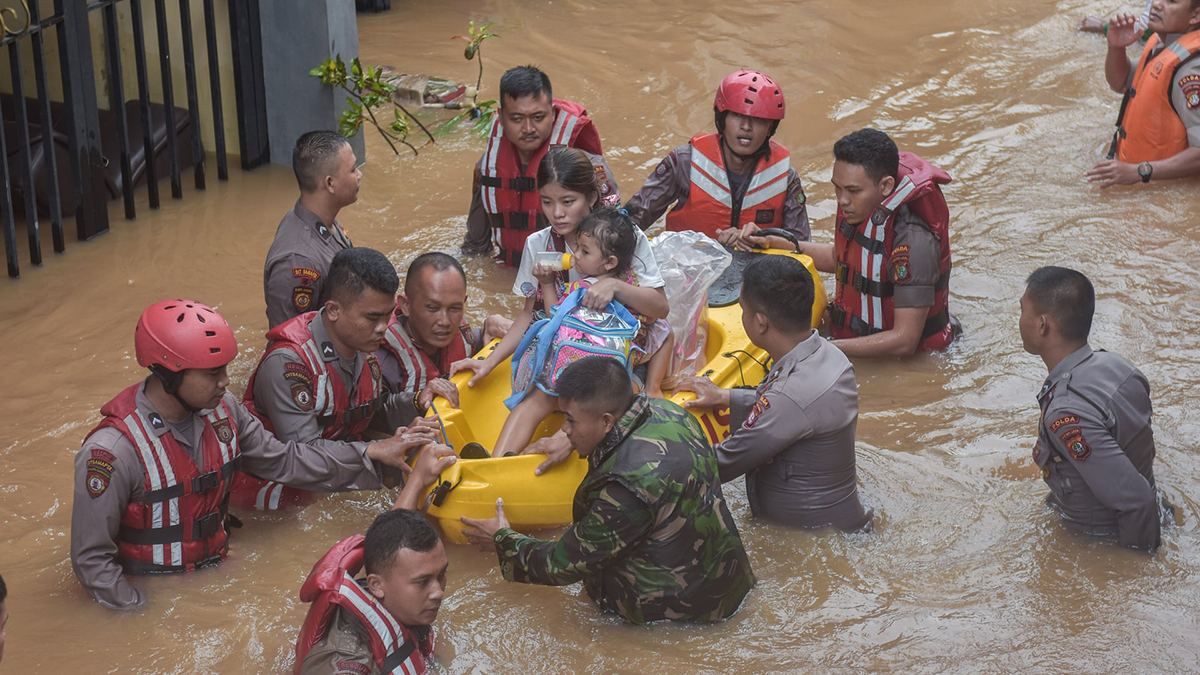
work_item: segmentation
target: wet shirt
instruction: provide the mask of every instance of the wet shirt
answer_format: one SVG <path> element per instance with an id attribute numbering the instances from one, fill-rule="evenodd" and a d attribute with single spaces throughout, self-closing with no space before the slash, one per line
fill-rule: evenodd
<path id="1" fill-rule="evenodd" d="M 301 665 L 300 674 L 305 675 L 375 675 L 381 672 L 376 665 L 371 652 L 370 639 L 366 630 L 353 615 L 339 607 L 336 611 L 325 636 L 313 646 Z M 428 631 L 430 627 L 421 627 L 413 630 Z"/>
<path id="2" fill-rule="evenodd" d="M 686 144 L 674 149 L 662 160 L 640 189 L 626 204 L 630 217 L 643 230 L 648 228 L 671 208 L 682 208 L 689 197 L 692 145 Z M 806 209 L 806 199 L 799 176 L 794 169 L 789 168 L 787 194 L 784 203 L 782 224 L 784 228 L 792 231 L 800 241 L 809 241 L 811 236 L 809 220 Z M 732 185 L 741 180 L 740 176 L 729 175 Z"/>
<path id="3" fill-rule="evenodd" d="M 1043 470 L 1043 477 L 1051 491 L 1047 501 L 1069 527 L 1095 536 L 1115 536 L 1121 545 L 1152 551 L 1160 542 L 1160 516 L 1153 472 L 1155 449 L 1151 424 L 1152 409 L 1149 384 L 1144 375 L 1121 356 L 1084 346 L 1060 362 L 1051 372 L 1038 396 L 1041 413 L 1037 440 L 1033 453 L 1034 460 Z"/>
<path id="4" fill-rule="evenodd" d="M 498 218 L 485 210 L 481 195 L 482 159 L 475 165 L 472 184 L 472 194 L 466 226 L 467 230 L 462 247 L 464 254 L 492 254 L 495 248 L 492 228 L 501 226 L 499 219 L 493 224 L 493 218 Z M 593 166 L 600 192 L 601 206 L 616 206 L 620 204 L 619 188 L 613 173 L 603 156 L 585 152 Z M 549 226 L 545 216 L 539 211 L 535 229 L 541 229 Z M 509 143 L 504 138 L 502 142 Z"/>
<path id="5" fill-rule="evenodd" d="M 538 294 L 540 283 L 533 274 L 534 262 L 533 252 L 556 251 L 551 229 L 547 227 L 532 234 L 526 241 L 523 256 L 512 289 L 514 295 L 527 298 Z M 631 269 L 638 281 L 639 286 L 651 288 L 663 288 L 665 284 L 649 241 L 640 229 L 635 232 L 637 237 Z M 567 273 L 567 282 L 580 281 L 578 270 L 573 267 Z M 563 252 L 574 255 L 574 250 L 563 241 Z"/>
<path id="6" fill-rule="evenodd" d="M 264 289 L 269 327 L 273 327 L 295 316 L 318 308 L 324 299 L 321 294 L 330 263 L 337 252 L 353 245 L 336 220 L 331 224 L 321 223 L 318 217 L 298 202 L 281 220 L 266 258 L 264 268 Z"/>
<path id="7" fill-rule="evenodd" d="M 407 425 L 415 418 L 425 413 L 416 409 L 414 398 L 432 379 L 447 378 L 452 360 L 445 357 L 446 349 L 440 350 L 419 367 L 433 367 L 418 373 L 411 373 L 401 361 L 389 349 L 381 348 L 374 353 L 380 366 L 383 385 L 389 394 L 380 420 L 381 430 L 390 433 L 398 427 Z M 460 327 L 459 332 L 467 341 L 466 356 L 474 355 L 482 349 L 484 333 L 482 329 L 472 328 L 465 321 Z M 396 325 L 416 344 L 407 328 L 408 316 L 398 316 Z M 454 335 L 454 340 L 460 340 L 459 335 Z"/>
<path id="8" fill-rule="evenodd" d="M 557 541 L 542 541 L 506 528 L 496 532 L 495 541 L 503 576 L 510 581 L 564 586 L 582 580 L 587 593 L 605 611 L 613 611 L 636 625 L 657 620 L 717 621 L 732 616 L 756 581 L 735 525 L 721 493 L 716 458 L 695 418 L 673 402 L 638 396 L 605 440 L 588 455 L 589 471 L 574 497 L 574 522 Z"/>
<path id="9" fill-rule="evenodd" d="M 103 606 L 116 609 L 131 609 L 144 605 L 144 595 L 127 580 L 117 558 L 117 539 L 122 515 L 130 501 L 144 495 L 144 471 L 133 443 L 116 429 L 106 427 L 88 436 L 76 456 L 71 529 L 71 560 L 76 575 L 87 591 Z M 315 440 L 307 444 L 280 441 L 243 407 L 236 397 L 227 393 L 224 400 L 233 415 L 241 451 L 241 468 L 257 475 L 301 488 L 326 491 L 376 489 L 381 486 L 376 466 L 366 457 L 366 444 Z M 188 451 L 194 462 L 199 455 L 205 423 L 201 411 L 183 424 L 167 425 L 150 430 L 159 437 L 170 432 Z M 100 456 L 112 468 L 109 480 L 102 490 L 88 489 L 89 461 Z M 142 390 L 136 397 L 138 409 L 149 418 L 160 417 Z"/>
<path id="10" fill-rule="evenodd" d="M 322 437 L 323 427 L 314 403 L 316 399 L 315 385 L 301 357 L 289 349 L 277 349 L 261 361 L 254 375 L 253 391 L 254 405 L 259 413 L 269 419 L 275 433 L 281 439 L 305 442 Z M 308 325 L 317 345 L 321 346 L 322 357 L 326 363 L 336 362 L 336 370 L 353 401 L 362 371 L 367 365 L 367 354 L 357 353 L 352 359 L 341 357 L 333 347 L 321 311 Z"/>
<path id="11" fill-rule="evenodd" d="M 788 526 L 811 528 L 831 526 L 848 531 L 862 529 L 871 519 L 860 503 L 857 490 L 855 456 L 855 433 L 858 410 L 858 389 L 852 365 L 843 352 L 814 332 L 774 365 L 756 391 L 737 389 L 730 391 L 731 435 L 715 448 L 722 481 L 728 482 L 744 474 L 752 514 Z"/>
<path id="12" fill-rule="evenodd" d="M 940 243 L 923 219 L 903 205 L 897 212 L 893 225 L 895 233 L 887 267 L 893 287 L 893 308 L 925 308 L 934 306 L 937 284 L 939 276 Z"/>

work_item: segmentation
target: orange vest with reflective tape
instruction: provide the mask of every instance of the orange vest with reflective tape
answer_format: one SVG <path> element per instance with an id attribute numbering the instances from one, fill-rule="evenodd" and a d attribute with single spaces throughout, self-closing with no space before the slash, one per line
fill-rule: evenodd
<path id="1" fill-rule="evenodd" d="M 722 153 L 720 136 L 715 133 L 697 135 L 691 139 L 692 153 L 687 201 L 679 208 L 667 213 L 666 229 L 673 231 L 695 230 L 715 239 L 718 230 L 754 222 L 763 228 L 782 227 L 784 202 L 786 198 L 790 164 L 788 150 L 773 141 L 769 141 L 770 152 L 759 160 L 753 175 L 739 200 L 734 199 Z"/>
<path id="2" fill-rule="evenodd" d="M 1136 163 L 1166 159 L 1189 148 L 1187 130 L 1171 102 L 1171 93 L 1175 72 L 1183 62 L 1200 51 L 1200 30 L 1187 33 L 1152 57 L 1153 50 L 1162 43 L 1158 34 L 1153 35 L 1144 48 L 1130 85 L 1128 99 L 1118 132 L 1117 156 L 1122 162 Z"/>

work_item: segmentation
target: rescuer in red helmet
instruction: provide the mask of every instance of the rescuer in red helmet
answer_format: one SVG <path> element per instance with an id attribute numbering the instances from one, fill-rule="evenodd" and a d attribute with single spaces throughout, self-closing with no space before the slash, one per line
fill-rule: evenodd
<path id="1" fill-rule="evenodd" d="M 144 381 L 131 385 L 101 408 L 102 421 L 87 437 L 77 455 L 71 535 L 71 558 L 75 573 L 84 587 L 100 604 L 113 609 L 132 609 L 144 604 L 144 594 L 128 582 L 127 575 L 191 571 L 220 562 L 228 554 L 227 509 L 230 477 L 239 466 L 281 482 L 320 491 L 381 488 L 378 463 L 401 467 L 410 451 L 425 448 L 402 492 L 422 491 L 453 458 L 451 449 L 434 444 L 426 430 L 402 429 L 393 437 L 369 443 L 346 443 L 321 440 L 306 444 L 280 442 L 228 391 L 227 366 L 237 354 L 237 343 L 230 325 L 212 308 L 191 300 L 168 300 L 151 305 L 142 313 L 135 330 L 135 358 L 152 372 Z"/>
<path id="2" fill-rule="evenodd" d="M 726 76 L 716 91 L 714 106 L 716 133 L 696 134 L 689 143 L 670 151 L 626 206 L 632 219 L 645 230 L 667 211 L 666 228 L 673 231 L 692 230 L 702 232 L 728 246 L 743 244 L 738 234 L 744 225 L 751 222 L 762 228 L 787 228 L 804 242 L 811 237 L 801 180 L 789 162 L 789 152 L 772 138 L 785 114 L 784 95 L 775 80 L 761 71 L 740 69 Z"/>

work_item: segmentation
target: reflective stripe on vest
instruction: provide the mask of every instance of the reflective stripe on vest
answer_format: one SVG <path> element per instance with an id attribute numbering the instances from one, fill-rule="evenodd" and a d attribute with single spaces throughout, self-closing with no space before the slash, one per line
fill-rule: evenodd
<path id="1" fill-rule="evenodd" d="M 1116 142 L 1117 155 L 1121 161 L 1131 163 L 1160 160 L 1172 157 L 1190 146 L 1187 130 L 1174 107 L 1171 98 L 1176 73 L 1180 65 L 1200 51 L 1200 30 L 1183 34 L 1174 42 L 1151 57 L 1151 53 L 1162 43 L 1157 33 L 1148 41 L 1134 71 L 1118 123 Z"/>
<path id="2" fill-rule="evenodd" d="M 133 441 L 141 456 L 152 491 L 156 492 L 177 485 L 175 475 L 165 449 L 157 436 L 149 431 L 152 427 L 150 423 L 139 410 L 124 417 L 123 421 Z M 179 498 L 175 497 L 166 501 L 167 508 L 164 522 L 164 502 L 158 501 L 148 504 L 151 511 L 151 529 L 160 529 L 166 526 L 176 526 L 180 524 L 179 511 Z M 153 565 L 162 565 L 183 566 L 181 541 L 169 545 L 155 544 L 151 547 Z"/>
<path id="3" fill-rule="evenodd" d="M 734 203 L 734 196 L 727 170 L 723 161 L 720 136 L 714 133 L 697 135 L 690 140 L 691 152 L 688 198 L 683 205 L 667 213 L 667 229 L 675 231 L 684 230 L 698 231 L 714 238 L 718 230 L 753 221 L 764 227 L 782 226 L 790 166 L 790 155 L 782 146 L 769 140 L 770 155 L 758 160 L 754 173 L 747 183 L 739 205 Z M 770 219 L 760 220 L 757 214 L 747 216 L 747 212 L 760 208 L 770 213 Z M 733 223 L 735 210 L 739 213 L 741 222 Z"/>
<path id="4" fill-rule="evenodd" d="M 385 349 L 399 361 L 403 383 L 402 392 L 419 393 L 433 379 L 444 376 L 434 361 L 416 346 L 398 316 L 389 326 L 385 334 Z M 466 326 L 460 326 L 457 334 L 446 348 L 445 363 L 451 363 L 470 356 L 471 348 L 464 333 Z"/>
<path id="5" fill-rule="evenodd" d="M 363 627 L 371 632 L 376 640 L 381 644 L 383 653 L 373 653 L 375 660 L 383 672 L 412 675 L 425 670 L 423 662 L 420 664 L 414 663 L 413 655 L 416 651 L 415 644 L 401 624 L 385 609 L 379 606 L 378 601 L 361 587 L 349 573 L 344 573 L 338 594 L 347 601 Z"/>

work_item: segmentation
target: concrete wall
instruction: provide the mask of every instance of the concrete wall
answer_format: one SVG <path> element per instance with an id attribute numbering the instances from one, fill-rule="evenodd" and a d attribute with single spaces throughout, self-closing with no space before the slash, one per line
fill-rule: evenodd
<path id="1" fill-rule="evenodd" d="M 346 107 L 345 94 L 322 84 L 307 72 L 328 58 L 338 55 L 347 62 L 358 55 L 359 47 L 354 0 L 259 0 L 263 40 L 264 79 L 272 163 L 290 166 L 292 149 L 297 138 L 305 132 L 317 129 L 337 130 L 338 118 Z M 360 160 L 365 159 L 362 131 L 350 140 Z"/>

